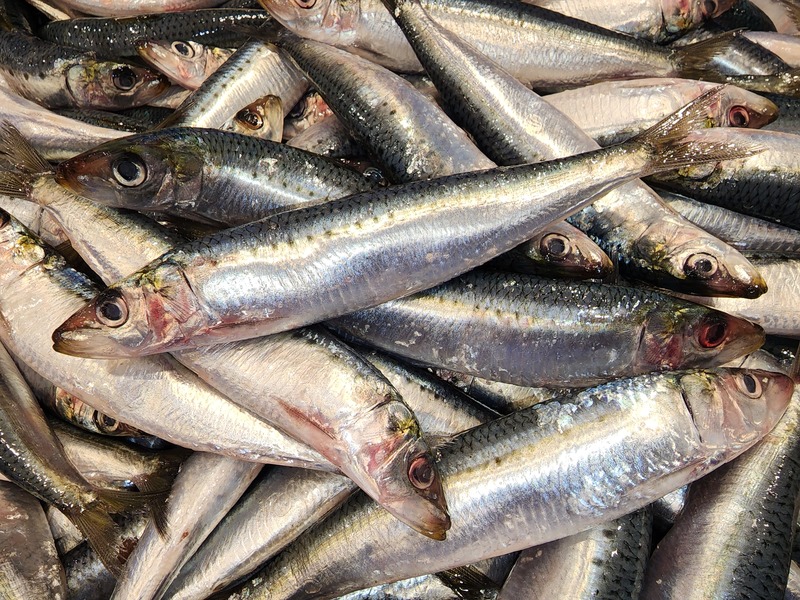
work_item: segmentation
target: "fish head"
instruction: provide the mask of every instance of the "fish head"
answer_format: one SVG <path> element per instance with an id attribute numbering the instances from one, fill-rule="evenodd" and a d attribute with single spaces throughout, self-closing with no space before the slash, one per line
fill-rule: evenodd
<path id="1" fill-rule="evenodd" d="M 160 132 L 126 137 L 108 142 L 59 164 L 55 174 L 56 181 L 74 193 L 108 206 L 138 210 L 166 210 L 177 205 L 194 202 L 202 186 L 203 162 L 197 149 L 200 142 L 191 136 L 179 138 L 171 135 L 171 130 L 161 130 Z"/>
<path id="2" fill-rule="evenodd" d="M 287 115 L 284 124 L 283 138 L 287 139 L 291 139 L 312 125 L 320 121 L 333 114 L 330 108 L 320 94 L 316 91 L 312 90 L 303 96 Z"/>
<path id="3" fill-rule="evenodd" d="M 151 40 L 138 45 L 137 50 L 140 57 L 147 63 L 162 73 L 174 83 L 195 90 L 210 73 L 209 56 L 210 50 L 202 44 L 189 40 L 185 41 L 179 40 L 173 41 Z"/>
<path id="4" fill-rule="evenodd" d="M 747 449 L 769 432 L 776 425 L 788 406 L 794 390 L 794 381 L 785 374 L 763 370 L 749 369 L 723 368 L 714 370 L 693 372 L 682 376 L 680 380 L 683 396 L 702 444 L 710 449 L 725 452 L 724 461 L 735 456 Z"/>
<path id="5" fill-rule="evenodd" d="M 373 438 L 381 440 L 379 444 L 371 443 L 359 453 L 366 461 L 362 467 L 369 473 L 367 479 L 377 483 L 363 487 L 372 497 L 397 518 L 424 535 L 436 540 L 444 540 L 451 524 L 441 479 L 432 450 L 422 435 L 419 425 L 413 413 L 405 404 L 396 391 L 391 390 L 377 407 L 369 413 L 370 427 L 377 427 L 382 430 Z"/>
<path id="6" fill-rule="evenodd" d="M 674 217 L 661 219 L 649 227 L 640 237 L 635 246 L 635 254 L 646 267 L 640 267 L 639 276 L 655 284 L 673 290 L 694 295 L 756 298 L 767 291 L 767 283 L 757 269 L 738 251 L 710 234 L 675 215 Z M 637 263 L 633 261 L 630 268 L 637 270 Z"/>
<path id="7" fill-rule="evenodd" d="M 233 132 L 278 142 L 282 140 L 284 120 L 282 101 L 278 96 L 268 95 L 257 100 L 239 111 L 230 122 L 230 127 L 224 128 Z"/>
<path id="8" fill-rule="evenodd" d="M 758 349 L 764 343 L 765 333 L 759 325 L 725 313 L 686 302 L 674 310 L 667 310 L 660 304 L 651 311 L 640 339 L 639 354 L 639 366 L 644 370 L 680 370 L 694 368 L 708 368 L 720 365 Z"/>
<path id="9" fill-rule="evenodd" d="M 331 44 L 348 46 L 354 41 L 360 15 L 360 0 L 259 0 L 262 6 L 278 21 L 291 31 L 301 37 Z"/>
<path id="10" fill-rule="evenodd" d="M 109 62 L 89 61 L 71 66 L 67 74 L 67 86 L 78 107 L 113 110 L 142 106 L 161 95 L 170 85 L 166 77 L 149 69 L 132 64 Z"/>
<path id="11" fill-rule="evenodd" d="M 662 20 L 667 31 L 672 34 L 679 34 L 695 28 L 707 20 L 717 17 L 732 7 L 736 0 L 662 0 Z"/>
<path id="12" fill-rule="evenodd" d="M 153 266 L 149 266 L 107 288 L 90 301 L 88 305 L 77 311 L 55 330 L 52 337 L 55 350 L 68 355 L 97 358 L 130 358 L 189 347 L 190 330 L 203 321 L 200 308 L 179 266 L 169 261 L 163 261 Z"/>
<path id="13" fill-rule="evenodd" d="M 548 228 L 522 246 L 522 250 L 527 253 L 533 258 L 541 257 L 545 262 L 553 267 L 553 273 L 558 273 L 566 276 L 578 278 L 602 278 L 610 274 L 613 269 L 613 264 L 608 256 L 585 234 L 578 230 Z"/>
<path id="14" fill-rule="evenodd" d="M 773 102 L 762 96 L 735 86 L 727 86 L 717 101 L 711 107 L 713 124 L 717 126 L 757 129 L 769 124 L 777 118 L 779 109 Z"/>

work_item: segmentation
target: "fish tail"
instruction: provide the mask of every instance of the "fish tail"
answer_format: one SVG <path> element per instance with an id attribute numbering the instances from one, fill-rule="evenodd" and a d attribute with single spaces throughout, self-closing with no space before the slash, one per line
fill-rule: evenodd
<path id="1" fill-rule="evenodd" d="M 28 174 L 52 172 L 52 167 L 19 131 L 16 127 L 5 120 L 0 126 L 0 155 L 2 161 L 16 170 Z"/>
<path id="2" fill-rule="evenodd" d="M 105 567 L 117 578 L 121 575 L 125 561 L 118 543 L 118 526 L 104 507 L 99 506 L 82 509 L 65 513 L 86 538 L 89 544 Z"/>
<path id="3" fill-rule="evenodd" d="M 76 510 L 65 513 L 84 535 L 104 565 L 116 578 L 120 576 L 130 550 L 122 546 L 122 536 L 118 525 L 111 515 L 138 512 L 143 508 L 149 508 L 159 533 L 163 534 L 167 528 L 167 523 L 164 502 L 168 493 L 167 489 L 156 492 L 139 493 L 104 489 L 95 491 L 98 499 L 81 510 Z"/>
<path id="4" fill-rule="evenodd" d="M 743 29 L 736 29 L 712 37 L 674 50 L 674 56 L 677 60 L 679 76 L 692 79 L 719 79 L 717 74 L 718 68 L 714 66 L 714 60 L 729 49 L 734 39 L 742 33 Z"/>
<path id="5" fill-rule="evenodd" d="M 720 101 L 720 95 L 726 86 L 720 86 L 705 93 L 625 144 L 631 144 L 645 150 L 648 156 L 644 174 L 646 175 L 705 162 L 712 162 L 747 157 L 762 151 L 763 147 L 757 144 L 741 145 L 734 146 L 725 141 L 704 140 L 702 134 L 697 131 L 708 127 L 707 122 L 710 107 Z"/>
<path id="6" fill-rule="evenodd" d="M 164 479 L 165 486 L 156 491 L 145 491 L 137 492 L 110 490 L 105 489 L 97 492 L 100 497 L 100 501 L 109 512 L 114 513 L 134 512 L 143 509 L 148 509 L 160 534 L 164 534 L 169 529 L 165 509 L 165 503 L 170 489 L 168 480 Z M 151 481 L 150 490 L 155 487 L 155 481 Z"/>

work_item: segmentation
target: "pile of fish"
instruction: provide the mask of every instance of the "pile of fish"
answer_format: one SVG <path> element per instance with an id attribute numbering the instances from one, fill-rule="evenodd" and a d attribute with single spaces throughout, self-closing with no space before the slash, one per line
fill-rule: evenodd
<path id="1" fill-rule="evenodd" d="M 795 341 L 800 338 L 800 6 L 795 0 L 628 0 L 612 8 L 597 0 L 180 0 L 0 0 L 0 474 L 0 597 L 12 599 L 169 599 L 762 598 L 800 597 L 799 545 L 795 545 L 800 487 L 800 396 Z"/>

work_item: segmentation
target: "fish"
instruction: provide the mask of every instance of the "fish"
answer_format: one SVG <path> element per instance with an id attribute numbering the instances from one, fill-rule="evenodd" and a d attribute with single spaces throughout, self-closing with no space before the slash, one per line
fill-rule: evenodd
<path id="1" fill-rule="evenodd" d="M 145 40 L 183 40 L 225 47 L 240 45 L 247 39 L 229 28 L 234 23 L 255 27 L 264 26 L 272 20 L 265 11 L 221 8 L 163 13 L 155 11 L 133 16 L 114 14 L 107 18 L 88 17 L 49 22 L 37 30 L 37 34 L 44 40 L 80 49 L 93 51 L 106 58 L 137 57 L 137 47 Z"/>
<path id="2" fill-rule="evenodd" d="M 573 283 L 537 277 L 499 273 L 469 273 L 432 289 L 329 321 L 331 327 L 381 349 L 416 362 L 519 386 L 562 387 L 582 387 L 656 370 L 676 370 L 713 367 L 760 348 L 765 336 L 759 327 L 721 312 L 704 310 L 692 304 L 668 300 L 658 293 L 596 283 Z"/>
<path id="3" fill-rule="evenodd" d="M 642 131 L 716 84 L 686 79 L 670 78 L 645 78 L 636 80 L 605 82 L 544 96 L 545 100 L 567 116 L 587 134 L 602 146 L 617 143 Z M 709 120 L 715 126 L 761 128 L 776 120 L 779 114 L 778 107 L 766 97 L 733 86 L 728 86 L 718 105 L 710 107 Z"/>
<path id="4" fill-rule="evenodd" d="M 672 528 L 659 543 L 649 561 L 641 597 L 652 598 L 782 598 L 790 570 L 792 542 L 796 529 L 800 475 L 797 471 L 800 443 L 797 427 L 800 416 L 800 392 L 795 392 L 785 413 L 775 428 L 747 453 L 691 485 L 684 508 Z M 748 387 L 743 392 L 756 395 L 758 388 Z"/>
<path id="5" fill-rule="evenodd" d="M 322 157 L 267 140 L 204 128 L 171 128 L 124 138 L 115 144 L 105 144 L 58 164 L 55 180 L 74 193 L 112 207 L 165 212 L 173 215 L 230 226 L 248 223 L 291 209 L 316 205 L 375 187 L 357 172 Z"/>
<path id="6" fill-rule="evenodd" d="M 223 130 L 252 136 L 276 142 L 281 142 L 284 121 L 282 101 L 276 96 L 268 94 L 240 110 L 233 119 L 223 126 Z"/>
<path id="7" fill-rule="evenodd" d="M 9 31 L 0 31 L 0 74 L 12 91 L 47 108 L 72 107 L 107 109 L 120 109 L 145 104 L 161 95 L 169 85 L 166 78 L 150 70 L 131 63 L 100 61 L 93 53 L 75 50 L 40 40 L 23 32 Z"/>
<path id="8" fill-rule="evenodd" d="M 533 406 L 465 432 L 443 449 L 439 465 L 454 524 L 442 543 L 405 537 L 362 496 L 357 494 L 316 528 L 307 531 L 256 575 L 229 595 L 229 599 L 329 598 L 361 588 L 441 570 L 563 538 L 631 512 L 733 459 L 761 439 L 786 410 L 795 384 L 786 375 L 757 370 L 722 370 L 664 373 L 617 380 L 564 399 Z M 758 398 L 751 398 L 750 385 L 758 386 Z M 576 445 L 576 433 L 584 443 Z"/>
<path id="9" fill-rule="evenodd" d="M 590 203 L 594 196 L 648 172 L 735 153 L 750 154 L 758 149 L 699 147 L 685 138 L 705 113 L 705 103 L 717 100 L 712 91 L 627 144 L 552 162 L 506 167 L 460 174 L 366 192 L 312 208 L 291 211 L 177 247 L 135 273 L 109 287 L 52 332 L 55 351 L 89 358 L 131 357 L 267 335 L 328 319 L 431 287 L 475 267 L 535 235 L 544 226 Z M 385 268 L 387 264 L 403 264 L 404 278 Z M 349 256 L 346 269 L 330 257 Z M 455 240 L 446 232 L 455 229 L 461 233 Z M 287 278 L 285 264 L 293 263 L 292 274 Z M 246 286 L 236 281 L 242 274 L 249 280 Z M 213 269 L 207 261 L 213 255 Z"/>
<path id="10" fill-rule="evenodd" d="M 114 531 L 117 527 L 110 515 L 150 507 L 161 531 L 167 529 L 159 504 L 165 490 L 146 494 L 102 489 L 89 484 L 70 463 L 31 391 L 5 348 L 0 345 L 0 368 L 2 372 L 0 395 L 0 428 L 3 434 L 0 449 L 0 470 L 27 492 L 60 509 L 85 535 L 108 569 L 115 573 L 120 573 L 121 563 L 113 543 Z"/>
<path id="11" fill-rule="evenodd" d="M 125 566 L 125 570 L 119 579 L 111 597 L 120 599 L 161 597 L 179 570 L 241 496 L 259 473 L 263 465 L 243 461 L 208 453 L 197 452 L 192 454 L 183 464 L 170 493 L 167 510 L 167 518 L 171 525 L 171 533 L 163 537 L 151 522 L 147 525 Z"/>
<path id="12" fill-rule="evenodd" d="M 90 15 L 119 17 L 152 13 L 183 11 L 216 7 L 223 3 L 223 0 L 136 0 L 117 3 L 112 6 L 102 0 L 57 0 L 59 5 L 71 10 Z"/>

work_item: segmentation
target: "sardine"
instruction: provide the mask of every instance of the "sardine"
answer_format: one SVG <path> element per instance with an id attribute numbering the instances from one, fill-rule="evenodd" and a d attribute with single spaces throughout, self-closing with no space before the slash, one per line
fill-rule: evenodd
<path id="1" fill-rule="evenodd" d="M 641 597 L 650 599 L 667 598 L 703 599 L 710 598 L 782 598 L 789 572 L 800 488 L 798 461 L 800 457 L 800 391 L 795 393 L 784 416 L 773 430 L 749 452 L 692 485 L 683 511 L 672 528 L 658 545 L 649 562 Z M 755 386 L 741 390 L 754 396 L 760 392 L 758 379 Z"/>
<path id="2" fill-rule="evenodd" d="M 724 370 L 650 375 L 615 382 L 582 392 L 570 400 L 541 404 L 478 427 L 454 439 L 443 451 L 439 465 L 454 522 L 446 541 L 439 543 L 407 537 L 362 496 L 357 494 L 319 526 L 308 531 L 231 598 L 329 598 L 348 591 L 441 570 L 568 536 L 628 513 L 697 478 L 748 449 L 771 429 L 786 409 L 793 390 L 793 381 L 784 375 L 760 370 Z M 751 386 L 757 386 L 758 398 L 750 390 Z"/>
<path id="3" fill-rule="evenodd" d="M 378 348 L 429 365 L 520 386 L 581 387 L 656 370 L 714 367 L 761 347 L 764 333 L 748 322 L 716 311 L 707 311 L 676 300 L 671 303 L 661 294 L 602 284 L 565 282 L 521 275 L 469 273 L 430 290 L 331 320 L 331 325 Z"/>
<path id="4" fill-rule="evenodd" d="M 567 116 L 589 136 L 603 146 L 620 142 L 642 131 L 715 85 L 699 81 L 670 78 L 646 78 L 637 80 L 605 82 L 545 96 L 545 100 Z M 778 115 L 778 107 L 763 96 L 729 85 L 717 105 L 710 107 L 709 120 L 715 126 L 760 128 L 775 120 Z"/>
<path id="5" fill-rule="evenodd" d="M 311 206 L 373 188 L 372 184 L 360 174 L 325 158 L 280 144 L 247 136 L 208 129 L 176 128 L 127 137 L 115 144 L 103 145 L 61 164 L 57 170 L 56 180 L 75 193 L 109 206 L 139 210 L 162 211 L 175 215 L 231 225 L 248 223 L 290 209 Z"/>
<path id="6" fill-rule="evenodd" d="M 191 11 L 163 13 L 154 11 L 149 14 L 126 17 L 116 13 L 109 18 L 81 18 L 50 22 L 39 29 L 38 34 L 45 40 L 79 49 L 94 51 L 103 57 L 137 57 L 137 46 L 147 40 L 187 40 L 220 46 L 238 46 L 247 38 L 228 28 L 235 24 L 259 27 L 271 21 L 269 15 L 262 11 L 227 9 L 205 9 Z"/>
<path id="7" fill-rule="evenodd" d="M 129 63 L 99 61 L 93 53 L 75 50 L 46 42 L 25 33 L 2 30 L 0 34 L 0 72 L 8 85 L 13 91 L 48 108 L 67 107 L 83 107 L 105 109 L 119 109 L 146 104 L 164 92 L 168 84 L 166 78 L 148 69 Z"/>

